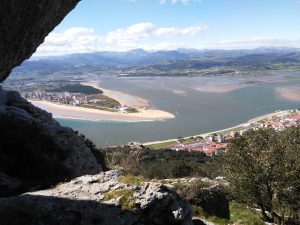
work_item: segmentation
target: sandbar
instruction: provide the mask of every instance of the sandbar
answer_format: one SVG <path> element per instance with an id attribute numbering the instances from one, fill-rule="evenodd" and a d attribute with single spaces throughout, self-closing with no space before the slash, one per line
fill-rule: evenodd
<path id="1" fill-rule="evenodd" d="M 149 101 L 146 99 L 136 96 L 121 92 L 112 90 L 110 90 L 103 88 L 99 85 L 100 81 L 90 81 L 88 82 L 81 82 L 82 85 L 85 85 L 90 86 L 103 91 L 103 94 L 120 102 L 120 104 L 125 105 L 136 108 L 140 109 L 141 108 L 150 107 L 151 105 L 150 101 Z"/>
<path id="2" fill-rule="evenodd" d="M 296 102 L 300 102 L 300 87 L 292 86 L 286 86 L 284 87 L 277 87 L 275 90 L 279 97 L 292 101 Z"/>
<path id="3" fill-rule="evenodd" d="M 220 93 L 226 93 L 230 92 L 243 88 L 250 86 L 250 84 L 204 84 L 204 85 L 196 87 L 195 89 L 202 92 Z"/>
<path id="4" fill-rule="evenodd" d="M 40 108 L 52 113 L 54 118 L 62 118 L 77 119 L 97 121 L 104 120 L 129 121 L 128 122 L 150 121 L 170 119 L 176 117 L 172 114 L 164 111 L 152 109 L 139 109 L 139 113 L 132 113 L 112 112 L 101 110 L 68 105 L 50 102 L 46 101 L 42 101 L 30 100 L 31 103 Z"/>
<path id="5" fill-rule="evenodd" d="M 175 94 L 183 96 L 186 96 L 187 95 L 186 91 L 179 89 L 171 89 L 171 91 Z"/>

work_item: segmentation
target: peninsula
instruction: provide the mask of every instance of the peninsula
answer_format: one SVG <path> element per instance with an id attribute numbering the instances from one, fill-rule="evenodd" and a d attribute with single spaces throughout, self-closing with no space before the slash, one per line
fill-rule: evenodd
<path id="1" fill-rule="evenodd" d="M 52 113 L 54 117 L 59 118 L 90 120 L 94 121 L 103 120 L 129 121 L 133 122 L 144 121 L 150 121 L 170 119 L 176 117 L 172 114 L 158 109 L 151 108 L 151 103 L 145 99 L 139 97 L 116 91 L 107 90 L 100 87 L 99 88 L 97 80 L 92 82 L 84 82 L 74 85 L 67 85 L 54 89 L 46 91 L 23 92 L 22 95 L 33 104 Z M 71 91 L 77 89 L 83 90 L 81 92 L 77 91 L 75 93 Z"/>

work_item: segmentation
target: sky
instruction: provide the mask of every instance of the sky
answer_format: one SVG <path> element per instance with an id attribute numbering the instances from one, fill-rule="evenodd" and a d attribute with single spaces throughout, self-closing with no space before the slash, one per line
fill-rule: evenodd
<path id="1" fill-rule="evenodd" d="M 46 37 L 45 41 L 38 49 L 34 56 L 43 56 L 102 51 L 126 51 L 131 49 L 142 48 L 146 50 L 171 50 L 179 48 L 212 49 L 250 49 L 260 47 L 293 47 L 300 48 L 300 0 L 82 0 L 74 10 L 70 12 L 60 24 Z"/>

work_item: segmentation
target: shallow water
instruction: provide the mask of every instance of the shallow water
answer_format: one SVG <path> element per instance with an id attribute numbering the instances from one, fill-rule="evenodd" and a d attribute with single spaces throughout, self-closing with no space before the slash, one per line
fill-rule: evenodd
<path id="1" fill-rule="evenodd" d="M 276 110 L 282 110 L 296 108 L 300 108 L 300 103 L 279 98 L 275 91 L 275 87 L 294 85 L 300 85 L 299 77 L 296 73 L 295 80 L 286 81 L 285 76 L 273 81 L 243 88 L 227 93 L 215 93 L 201 92 L 194 89 L 204 84 L 227 83 L 235 83 L 252 81 L 252 78 L 154 78 L 121 78 L 101 77 L 101 86 L 107 89 L 116 90 L 149 99 L 154 107 L 170 112 L 175 114 L 176 118 L 164 121 L 144 122 L 90 121 L 63 119 L 57 119 L 62 125 L 69 126 L 83 133 L 92 140 L 99 146 L 106 146 L 124 144 L 133 141 L 145 142 L 173 138 L 198 134 L 230 127 L 249 120 L 254 117 L 272 112 Z"/>

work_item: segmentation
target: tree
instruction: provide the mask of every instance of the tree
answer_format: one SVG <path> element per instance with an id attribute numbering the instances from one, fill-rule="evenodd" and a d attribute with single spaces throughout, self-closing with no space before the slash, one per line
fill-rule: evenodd
<path id="1" fill-rule="evenodd" d="M 227 153 L 225 155 L 225 171 L 232 188 L 233 194 L 237 199 L 247 204 L 251 207 L 256 207 L 260 208 L 263 219 L 269 222 L 275 222 L 279 224 L 299 224 L 300 200 L 300 127 L 292 127 L 281 132 L 277 132 L 271 129 L 248 132 L 244 135 L 233 140 L 229 145 Z"/>
<path id="2" fill-rule="evenodd" d="M 139 174 L 141 159 L 142 155 L 144 154 L 145 148 L 143 147 L 135 146 L 137 147 L 130 148 L 127 154 L 124 154 L 124 157 L 121 158 L 121 167 L 128 173 L 136 176 Z"/>

